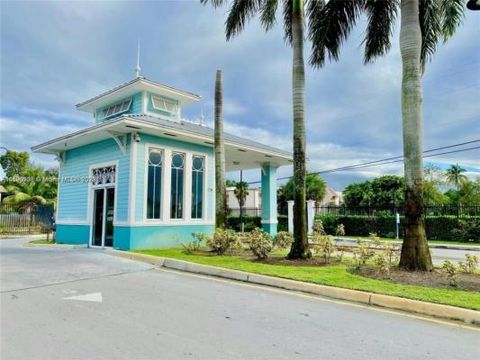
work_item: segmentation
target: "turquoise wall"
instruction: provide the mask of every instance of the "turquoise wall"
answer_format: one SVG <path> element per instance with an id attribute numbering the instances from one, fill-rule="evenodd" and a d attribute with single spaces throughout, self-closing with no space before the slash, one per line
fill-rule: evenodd
<path id="1" fill-rule="evenodd" d="M 114 234 L 114 248 L 125 250 L 154 249 L 158 248 L 181 247 L 180 242 L 185 243 L 193 241 L 192 233 L 200 232 L 212 234 L 214 230 L 214 225 L 174 225 L 172 226 L 150 226 L 128 227 L 115 227 Z"/>
<path id="2" fill-rule="evenodd" d="M 56 230 L 56 242 L 60 244 L 88 244 L 89 242 L 90 227 L 87 225 L 57 225 Z"/>
<path id="3" fill-rule="evenodd" d="M 177 119 L 177 114 L 173 114 L 169 112 L 156 109 L 153 106 L 152 99 L 152 95 L 168 100 L 168 101 L 176 103 L 178 107 L 180 107 L 179 102 L 173 99 L 168 98 L 160 95 L 149 92 L 147 92 L 147 98 L 148 96 L 147 105 L 147 111 L 158 114 L 173 120 Z"/>
<path id="4" fill-rule="evenodd" d="M 142 221 L 146 218 L 144 213 L 145 205 L 145 200 L 144 196 L 145 186 L 145 169 L 147 161 L 145 157 L 146 153 L 146 147 L 149 145 L 154 145 L 160 147 L 164 146 L 176 148 L 191 152 L 207 153 L 207 171 L 206 176 L 205 191 L 207 199 L 205 219 L 213 221 L 214 217 L 213 190 L 215 185 L 214 172 L 214 163 L 213 148 L 206 146 L 199 145 L 168 138 L 161 138 L 145 134 L 140 134 L 142 141 L 137 144 L 137 165 L 136 190 L 135 199 L 136 203 L 135 208 L 135 221 Z M 190 192 L 190 189 L 185 189 L 189 192 Z M 212 188 L 212 192 L 208 190 Z"/>
<path id="5" fill-rule="evenodd" d="M 143 112 L 143 92 L 139 92 L 132 95 L 132 96 L 117 100 L 112 103 L 102 107 L 95 109 L 96 119 L 97 122 L 102 122 L 110 119 L 119 116 L 119 114 L 111 116 L 107 118 L 103 117 L 103 110 L 109 107 L 114 104 L 120 103 L 127 99 L 132 98 L 132 102 L 130 106 L 129 110 L 121 114 L 139 114 Z"/>
<path id="6" fill-rule="evenodd" d="M 129 167 L 130 159 L 129 150 L 130 144 L 127 140 L 127 154 L 122 154 L 116 142 L 112 139 L 102 141 L 66 151 L 65 160 L 60 169 L 60 177 L 58 203 L 58 215 L 57 222 L 68 221 L 77 222 L 81 221 L 88 222 L 87 216 L 89 189 L 88 183 L 89 173 L 89 167 L 94 164 L 109 162 L 118 160 L 117 177 L 117 197 L 115 221 L 128 221 L 128 199 Z"/>

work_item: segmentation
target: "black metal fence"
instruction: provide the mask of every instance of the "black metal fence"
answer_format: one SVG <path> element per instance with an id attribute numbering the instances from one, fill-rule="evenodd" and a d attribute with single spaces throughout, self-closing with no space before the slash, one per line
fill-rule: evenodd
<path id="1" fill-rule="evenodd" d="M 349 208 L 344 206 L 317 206 L 315 209 L 315 215 L 335 215 L 342 216 L 350 215 L 352 216 L 359 215 L 367 216 L 394 215 L 398 212 L 402 216 L 404 212 L 403 207 L 369 207 L 371 206 Z M 480 206 L 426 206 L 423 213 L 427 216 L 480 216 Z"/>
<path id="2" fill-rule="evenodd" d="M 28 234 L 42 232 L 52 228 L 54 220 L 54 209 L 52 205 L 37 205 L 30 207 L 23 207 L 0 204 L 0 234 Z"/>

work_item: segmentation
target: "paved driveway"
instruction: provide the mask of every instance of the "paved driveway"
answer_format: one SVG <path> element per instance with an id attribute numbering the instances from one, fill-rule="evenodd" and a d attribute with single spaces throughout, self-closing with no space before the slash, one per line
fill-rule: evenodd
<path id="1" fill-rule="evenodd" d="M 209 359 L 383 359 L 475 359 L 480 357 L 479 331 L 302 295 L 180 273 L 152 269 L 148 265 L 110 256 L 101 251 L 88 249 L 29 248 L 21 246 L 21 241 L 1 240 L 1 359 Z"/>

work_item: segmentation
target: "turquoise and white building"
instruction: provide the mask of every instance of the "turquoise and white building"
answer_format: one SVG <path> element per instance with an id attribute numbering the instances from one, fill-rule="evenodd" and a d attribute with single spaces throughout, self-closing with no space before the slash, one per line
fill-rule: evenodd
<path id="1" fill-rule="evenodd" d="M 213 129 L 181 119 L 182 108 L 201 99 L 197 95 L 138 76 L 132 80 L 77 105 L 77 109 L 92 114 L 95 124 L 84 129 L 46 142 L 32 148 L 35 152 L 55 155 L 60 164 L 60 170 L 56 219 L 58 243 L 73 244 L 86 244 L 93 247 L 112 247 L 120 249 L 141 249 L 177 246 L 179 241 L 186 242 L 191 240 L 194 232 L 213 233 L 215 212 L 214 135 Z M 225 133 L 226 171 L 259 168 L 262 182 L 262 227 L 268 232 L 275 235 L 277 226 L 276 195 L 276 171 L 279 166 L 291 164 L 293 156 L 288 152 Z"/>

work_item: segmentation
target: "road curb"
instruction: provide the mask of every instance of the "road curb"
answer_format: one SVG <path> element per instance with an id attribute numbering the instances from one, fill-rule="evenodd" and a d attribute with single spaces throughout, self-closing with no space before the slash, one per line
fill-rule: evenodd
<path id="1" fill-rule="evenodd" d="M 181 271 L 217 277 L 272 287 L 318 295 L 330 298 L 353 302 L 375 307 L 379 307 L 423 315 L 442 319 L 459 321 L 471 325 L 480 326 L 480 312 L 448 305 L 444 305 L 367 292 L 363 291 L 334 287 L 263 275 L 200 264 L 185 261 L 142 254 L 133 253 L 112 249 L 106 253 L 125 258 L 149 263 L 156 266 Z"/>
<path id="2" fill-rule="evenodd" d="M 36 239 L 32 240 L 31 240 L 24 243 L 23 246 L 28 247 L 33 247 L 58 248 L 65 248 L 74 249 L 83 248 L 87 248 L 87 246 L 85 245 L 77 245 L 59 244 L 55 243 L 49 244 L 38 244 L 30 242 L 35 240 Z"/>

